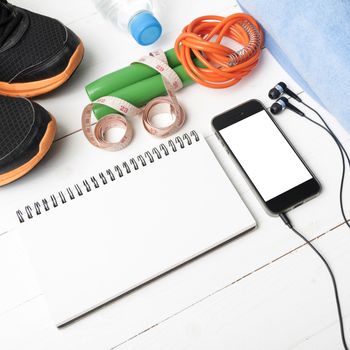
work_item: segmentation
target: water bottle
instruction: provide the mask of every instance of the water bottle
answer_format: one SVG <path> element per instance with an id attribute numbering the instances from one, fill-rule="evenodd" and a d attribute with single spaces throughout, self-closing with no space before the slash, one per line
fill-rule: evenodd
<path id="1" fill-rule="evenodd" d="M 118 26 L 121 30 L 130 32 L 136 41 L 141 45 L 149 45 L 155 42 L 161 36 L 162 30 L 161 25 L 154 15 L 153 13 L 156 0 L 93 0 L 97 9 L 102 13 L 102 15 Z"/>

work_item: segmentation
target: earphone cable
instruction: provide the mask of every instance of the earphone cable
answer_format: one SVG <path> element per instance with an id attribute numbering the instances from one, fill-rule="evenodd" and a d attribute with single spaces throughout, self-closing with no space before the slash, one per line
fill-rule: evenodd
<path id="1" fill-rule="evenodd" d="M 320 127 L 326 131 L 333 138 L 337 145 L 340 152 L 341 157 L 342 161 L 342 172 L 340 186 L 340 190 L 339 195 L 340 205 L 342 216 L 347 226 L 350 227 L 349 224 L 348 219 L 346 218 L 343 201 L 343 194 L 345 175 L 345 171 L 346 171 L 344 155 L 342 150 L 342 146 L 340 142 L 331 131 L 324 126 L 318 123 L 312 119 L 306 116 L 303 117 Z"/>
<path id="2" fill-rule="evenodd" d="M 303 102 L 300 102 L 317 114 L 324 124 L 323 125 L 310 118 L 303 113 L 302 116 L 303 117 L 312 123 L 318 126 L 328 133 L 332 138 L 335 142 L 340 152 L 341 157 L 342 161 L 342 172 L 340 184 L 339 199 L 340 207 L 342 216 L 344 221 L 346 225 L 350 228 L 350 224 L 346 216 L 344 208 L 344 202 L 343 198 L 346 169 L 344 155 L 345 153 L 350 169 L 350 159 L 348 154 L 345 148 L 329 126 L 319 113 L 314 109 L 310 106 Z M 297 113 L 300 115 L 302 114 Z"/>
<path id="3" fill-rule="evenodd" d="M 334 133 L 328 124 L 324 119 L 319 112 L 309 105 L 302 101 L 301 103 L 316 114 L 322 121 L 325 126 L 333 136 L 334 140 L 336 141 L 343 151 L 348 161 L 349 167 L 350 165 L 350 158 L 347 151 L 339 139 Z"/>
<path id="4" fill-rule="evenodd" d="M 286 108 L 293 110 L 293 111 L 324 130 L 330 135 L 335 142 L 340 152 L 342 161 L 342 172 L 340 185 L 339 198 L 342 216 L 346 225 L 350 228 L 350 224 L 345 214 L 343 197 L 345 176 L 346 174 L 346 159 L 350 170 L 350 158 L 348 153 L 344 146 L 318 111 L 303 101 L 290 90 L 287 87 L 285 83 L 281 82 L 274 87 L 269 93 L 269 97 L 273 99 L 278 98 L 282 93 L 286 92 L 295 99 L 317 115 L 323 123 L 323 125 L 305 115 L 305 114 L 292 105 L 287 103 L 277 105 L 277 109 L 274 114 L 278 113 Z M 324 257 L 306 237 L 293 227 L 289 219 L 285 213 L 281 213 L 279 216 L 283 221 L 291 230 L 308 244 L 319 257 L 326 267 L 332 281 L 336 303 L 338 315 L 342 343 L 345 350 L 349 350 L 346 340 L 342 313 L 337 285 L 332 269 Z M 282 99 L 281 97 L 277 102 Z"/>
<path id="5" fill-rule="evenodd" d="M 345 350 L 349 350 L 346 340 L 344 328 L 344 324 L 339 296 L 336 280 L 332 270 L 330 266 L 326 260 L 323 256 L 317 249 L 306 237 L 293 227 L 289 219 L 285 213 L 281 213 L 279 216 L 288 227 L 297 235 L 317 254 L 324 264 L 331 278 L 333 286 L 336 303 L 340 330 L 342 341 L 343 346 Z"/>
<path id="6" fill-rule="evenodd" d="M 350 228 L 350 224 L 346 216 L 344 206 L 344 185 L 346 170 L 344 155 L 345 155 L 348 164 L 350 169 L 350 158 L 347 151 L 339 139 L 334 133 L 322 116 L 313 108 L 304 102 L 300 102 L 316 114 L 321 120 L 323 122 L 324 126 L 318 123 L 312 119 L 306 116 L 303 116 L 308 120 L 328 132 L 335 142 L 341 154 L 342 162 L 342 173 L 340 187 L 339 195 L 339 199 L 342 216 L 346 225 Z"/>

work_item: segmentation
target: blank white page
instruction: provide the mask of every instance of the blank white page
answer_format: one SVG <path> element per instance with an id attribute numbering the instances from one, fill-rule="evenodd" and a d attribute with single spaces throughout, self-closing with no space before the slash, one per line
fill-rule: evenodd
<path id="1" fill-rule="evenodd" d="M 205 140 L 201 137 L 200 141 L 187 145 L 182 150 L 177 143 L 177 151 L 173 152 L 170 147 L 168 157 L 162 151 L 162 158 L 153 162 L 134 170 L 120 178 L 115 171 L 116 178 L 84 195 L 43 213 L 38 217 L 20 225 L 19 231 L 26 244 L 38 275 L 38 279 L 46 296 L 56 325 L 60 326 L 205 252 L 226 241 L 254 227 L 255 221 L 211 151 Z"/>

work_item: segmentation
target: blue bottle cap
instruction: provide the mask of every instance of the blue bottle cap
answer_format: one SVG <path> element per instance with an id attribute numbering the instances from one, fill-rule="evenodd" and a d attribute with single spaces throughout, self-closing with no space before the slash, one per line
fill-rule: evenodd
<path id="1" fill-rule="evenodd" d="M 134 38 L 139 44 L 144 46 L 149 45 L 153 43 L 158 40 L 161 35 L 162 31 L 161 25 L 157 19 L 150 12 L 144 11 L 139 13 L 132 18 L 129 24 L 129 28 L 131 33 Z"/>

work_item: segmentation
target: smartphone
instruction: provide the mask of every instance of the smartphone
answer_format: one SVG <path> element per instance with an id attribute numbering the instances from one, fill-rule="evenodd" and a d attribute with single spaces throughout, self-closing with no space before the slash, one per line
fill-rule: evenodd
<path id="1" fill-rule="evenodd" d="M 318 181 L 266 109 L 259 100 L 251 100 L 217 116 L 211 121 L 217 136 L 227 150 L 234 158 L 270 214 L 277 215 L 292 209 L 317 195 L 320 191 L 321 187 Z"/>

